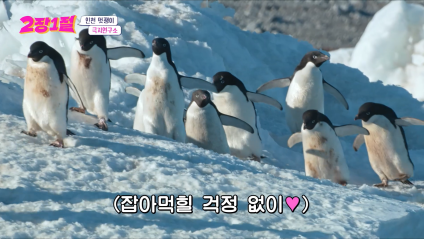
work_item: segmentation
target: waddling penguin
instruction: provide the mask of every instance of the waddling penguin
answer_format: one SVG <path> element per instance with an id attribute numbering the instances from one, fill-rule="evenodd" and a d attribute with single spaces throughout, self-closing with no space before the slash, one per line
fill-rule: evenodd
<path id="1" fill-rule="evenodd" d="M 183 76 L 179 74 L 173 61 L 169 42 L 163 38 L 157 38 L 152 41 L 153 56 L 145 78 L 142 75 L 138 74 L 145 81 L 145 86 L 140 95 L 137 105 L 136 114 L 134 122 L 134 129 L 144 132 L 165 136 L 180 142 L 185 142 L 186 136 L 183 119 L 184 109 L 184 97 L 182 87 L 203 89 L 216 92 L 215 86 L 207 81 L 195 78 Z"/>
<path id="2" fill-rule="evenodd" d="M 229 72 L 218 72 L 213 77 L 213 82 L 219 92 L 213 95 L 213 101 L 219 111 L 224 114 L 230 115 L 244 121 L 254 128 L 254 133 L 252 134 L 241 129 L 229 126 L 224 126 L 224 128 L 230 149 L 232 155 L 242 159 L 251 159 L 256 161 L 260 161 L 262 145 L 256 122 L 256 111 L 253 102 L 260 102 L 269 104 L 281 110 L 282 110 L 281 104 L 273 98 L 260 94 L 249 92 L 241 81 Z"/>
<path id="3" fill-rule="evenodd" d="M 373 185 L 379 187 L 386 187 L 389 180 L 399 181 L 405 184 L 413 185 L 408 179 L 413 176 L 414 166 L 410 158 L 404 131 L 402 126 L 417 125 L 424 125 L 424 121 L 418 119 L 406 117 L 402 118 L 398 118 L 395 112 L 390 108 L 382 104 L 369 102 L 362 105 L 359 109 L 358 113 L 355 118 L 355 120 L 361 119 L 364 128 L 368 130 L 371 135 L 358 135 L 355 140 L 353 146 L 356 152 L 365 141 L 367 149 L 370 163 L 372 168 L 380 178 L 382 183 Z"/>
<path id="4" fill-rule="evenodd" d="M 200 147 L 214 151 L 223 154 L 230 154 L 230 149 L 228 145 L 226 136 L 223 125 L 232 126 L 247 131 L 252 134 L 254 133 L 254 129 L 250 125 L 243 121 L 234 117 L 220 113 L 212 101 L 209 92 L 201 90 L 198 90 L 193 93 L 191 102 L 186 112 L 185 123 L 187 139 L 187 143 L 192 143 Z"/>
<path id="5" fill-rule="evenodd" d="M 124 57 L 133 57 L 144 58 L 145 56 L 143 52 L 137 49 L 128 47 L 107 48 L 105 36 L 99 35 L 89 35 L 88 29 L 83 29 L 80 33 L 74 44 L 71 55 L 71 78 L 74 79 L 75 86 L 80 94 L 81 100 L 73 94 L 72 94 L 79 104 L 79 108 L 73 107 L 70 110 L 82 113 L 87 113 L 97 115 L 99 122 L 95 125 L 101 129 L 107 131 L 108 127 L 106 121 L 110 121 L 108 117 L 109 95 L 111 84 L 111 75 L 110 60 L 117 60 Z"/>
<path id="6" fill-rule="evenodd" d="M 43 131 L 57 139 L 51 144 L 52 146 L 64 148 L 63 138 L 67 135 L 74 135 L 67 129 L 67 110 L 69 95 L 68 80 L 65 64 L 61 54 L 44 42 L 38 41 L 30 45 L 30 51 L 28 55 L 28 60 L 24 86 L 23 110 L 27 125 L 27 131 L 21 131 L 25 134 L 36 138 L 38 131 Z"/>
<path id="7" fill-rule="evenodd" d="M 316 110 L 309 110 L 303 113 L 303 123 L 301 128 L 301 132 L 294 133 L 288 140 L 288 146 L 290 147 L 302 141 L 305 164 L 305 171 L 307 176 L 322 179 L 328 179 L 345 186 L 349 179 L 349 170 L 345 160 L 343 150 L 340 142 L 337 136 L 341 137 L 354 134 L 369 134 L 367 130 L 359 126 L 353 125 L 333 126 L 328 117 Z"/>
<path id="8" fill-rule="evenodd" d="M 319 68 L 329 57 L 318 51 L 313 51 L 306 54 L 302 59 L 299 65 L 295 69 L 293 75 L 287 78 L 276 79 L 268 82 L 259 87 L 256 92 L 260 93 L 266 90 L 279 87 L 280 88 L 289 87 L 286 98 L 286 104 L 287 106 L 285 112 L 286 121 L 292 133 L 301 131 L 302 119 L 302 115 L 306 110 L 315 109 L 324 114 L 324 90 L 331 94 L 339 101 L 343 104 L 346 109 L 349 109 L 348 103 L 340 92 L 328 83 L 325 81 Z"/>

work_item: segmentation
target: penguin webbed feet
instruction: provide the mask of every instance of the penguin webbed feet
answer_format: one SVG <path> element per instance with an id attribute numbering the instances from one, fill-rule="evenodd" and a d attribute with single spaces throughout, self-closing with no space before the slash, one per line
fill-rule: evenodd
<path id="1" fill-rule="evenodd" d="M 55 147 L 60 148 L 64 148 L 64 145 L 63 140 L 58 140 L 54 142 L 49 145 Z"/>
<path id="2" fill-rule="evenodd" d="M 72 130 L 67 129 L 66 134 L 68 136 L 70 136 L 77 135 L 71 131 Z"/>
<path id="3" fill-rule="evenodd" d="M 35 133 L 33 133 L 29 131 L 22 130 L 21 133 L 32 137 L 37 137 L 37 134 Z"/>
<path id="4" fill-rule="evenodd" d="M 388 186 L 388 182 L 386 181 L 382 181 L 384 182 L 377 184 L 372 185 L 379 188 L 384 188 Z"/>
<path id="5" fill-rule="evenodd" d="M 103 118 L 102 117 L 99 121 L 99 123 L 96 123 L 95 126 L 100 129 L 104 131 L 108 131 L 108 127 L 105 119 Z"/>
<path id="6" fill-rule="evenodd" d="M 259 157 L 255 155 L 253 155 L 249 157 L 246 159 L 254 161 L 261 162 L 261 158 L 263 157 Z"/>
<path id="7" fill-rule="evenodd" d="M 407 179 L 403 179 L 405 180 L 400 180 L 403 184 L 410 185 L 415 185 Z"/>
<path id="8" fill-rule="evenodd" d="M 70 110 L 76 112 L 84 114 L 86 113 L 86 109 L 77 107 L 71 107 Z"/>

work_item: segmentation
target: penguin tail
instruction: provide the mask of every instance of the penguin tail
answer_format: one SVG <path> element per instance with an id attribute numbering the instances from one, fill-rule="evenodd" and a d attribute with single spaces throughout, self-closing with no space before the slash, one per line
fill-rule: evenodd
<path id="1" fill-rule="evenodd" d="M 72 130 L 67 129 L 66 134 L 68 136 L 70 136 L 77 135 L 71 131 Z"/>

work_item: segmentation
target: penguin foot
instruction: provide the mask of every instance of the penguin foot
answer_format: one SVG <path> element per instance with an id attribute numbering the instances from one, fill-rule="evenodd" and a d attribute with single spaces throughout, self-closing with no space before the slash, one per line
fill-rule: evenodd
<path id="1" fill-rule="evenodd" d="M 36 137 L 37 135 L 38 134 L 34 133 L 22 130 L 21 133 L 25 134 L 32 137 Z"/>
<path id="2" fill-rule="evenodd" d="M 247 159 L 251 160 L 256 161 L 258 162 L 261 162 L 261 158 L 255 155 L 253 155 Z"/>
<path id="3" fill-rule="evenodd" d="M 49 145 L 55 147 L 60 148 L 64 148 L 63 140 L 58 140 L 54 142 Z"/>
<path id="4" fill-rule="evenodd" d="M 84 114 L 86 113 L 86 110 L 83 108 L 75 107 L 71 107 L 70 110 L 76 112 L 78 112 Z"/>
<path id="5" fill-rule="evenodd" d="M 347 182 L 345 181 L 339 181 L 338 183 L 343 186 L 346 186 L 347 184 Z"/>
<path id="6" fill-rule="evenodd" d="M 407 179 L 403 179 L 405 180 L 399 180 L 404 184 L 411 185 L 415 185 Z"/>
<path id="7" fill-rule="evenodd" d="M 267 157 L 262 155 L 260 158 L 262 159 L 267 158 Z"/>
<path id="8" fill-rule="evenodd" d="M 99 123 L 95 124 L 95 126 L 104 131 L 108 131 L 108 127 L 104 118 L 101 118 L 99 121 Z"/>
<path id="9" fill-rule="evenodd" d="M 381 188 L 387 187 L 388 185 L 388 183 L 386 182 L 381 182 L 383 183 L 375 184 L 373 186 Z"/>
<path id="10" fill-rule="evenodd" d="M 67 129 L 66 135 L 69 136 L 75 135 L 76 134 L 71 131 Z"/>

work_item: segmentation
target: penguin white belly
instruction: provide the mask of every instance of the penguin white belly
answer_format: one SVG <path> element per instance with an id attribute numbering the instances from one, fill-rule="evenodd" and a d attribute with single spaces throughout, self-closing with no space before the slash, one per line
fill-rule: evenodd
<path id="1" fill-rule="evenodd" d="M 50 64 L 43 62 L 35 62 L 31 59 L 28 59 L 27 72 L 25 79 L 24 92 L 23 107 L 26 120 L 27 121 L 29 130 L 41 130 L 52 136 L 62 138 L 66 136 L 67 121 L 66 116 L 67 111 L 66 107 L 68 99 L 68 89 L 64 79 L 63 83 L 60 82 L 59 75 L 52 61 L 50 59 Z"/>
<path id="2" fill-rule="evenodd" d="M 345 184 L 349 179 L 349 172 L 347 164 L 345 160 L 343 150 L 339 140 L 332 128 L 324 123 L 318 123 L 313 130 L 302 130 L 302 138 L 304 155 L 305 165 L 305 172 L 307 176 L 322 179 L 329 179 L 336 183 Z"/>
<path id="3" fill-rule="evenodd" d="M 223 126 L 225 131 L 229 147 L 230 147 L 231 154 L 239 158 L 244 159 L 250 157 L 260 158 L 262 149 L 262 144 L 256 125 L 256 113 L 252 102 L 248 101 L 243 93 L 235 86 L 230 85 L 218 94 L 213 93 L 213 102 L 221 113 L 235 117 L 244 121 L 250 125 L 254 130 L 253 134 L 244 130 L 230 126 Z"/>
<path id="4" fill-rule="evenodd" d="M 192 103 L 187 112 L 185 125 L 187 138 L 187 143 L 192 143 L 200 147 L 207 149 L 212 150 L 218 153 L 225 154 L 230 154 L 230 150 L 227 141 L 226 135 L 220 119 L 214 107 L 209 104 L 202 108 L 199 107 L 196 103 Z"/>
<path id="5" fill-rule="evenodd" d="M 301 131 L 301 127 L 303 122 L 302 117 L 303 113 L 308 110 L 314 109 L 324 114 L 324 99 L 322 75 L 319 68 L 306 66 L 302 71 L 298 71 L 295 75 L 289 87 L 286 98 L 286 102 L 285 113 L 286 121 L 292 133 L 299 132 Z"/>
<path id="6" fill-rule="evenodd" d="M 108 119 L 109 95 L 111 81 L 110 66 L 105 54 L 99 47 L 94 46 L 84 54 L 79 53 L 81 50 L 78 41 L 76 41 L 71 55 L 71 70 L 70 75 L 71 79 L 75 85 L 87 111 L 92 114 L 96 115 L 100 118 Z M 79 102 L 78 96 L 72 91 L 71 93 L 74 99 Z"/>
<path id="7" fill-rule="evenodd" d="M 408 178 L 413 176 L 413 166 L 408 157 L 408 153 L 406 149 L 401 131 L 398 125 L 396 129 L 395 129 L 388 119 L 382 116 L 372 116 L 375 118 L 374 122 L 363 122 L 363 127 L 369 131 L 370 135 L 365 135 L 365 141 L 371 166 L 380 178 L 381 179 L 396 180 L 408 176 Z"/>
<path id="8" fill-rule="evenodd" d="M 185 142 L 186 137 L 183 119 L 184 109 L 184 95 L 179 85 L 178 78 L 172 66 L 167 63 L 165 53 L 160 56 L 153 55 L 152 62 L 147 71 L 146 82 L 145 87 L 141 93 L 142 103 L 144 132 L 165 136 L 180 142 Z"/>
<path id="9" fill-rule="evenodd" d="M 141 95 L 141 93 L 138 99 L 136 109 L 134 122 L 133 127 L 133 129 L 143 132 L 144 132 L 143 114 L 143 103 Z"/>

